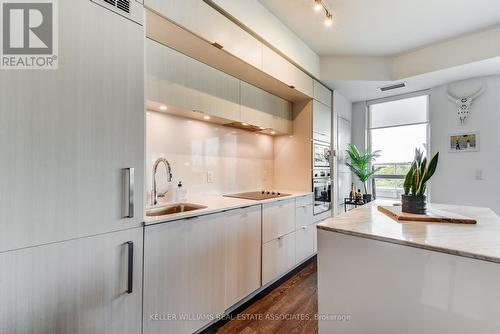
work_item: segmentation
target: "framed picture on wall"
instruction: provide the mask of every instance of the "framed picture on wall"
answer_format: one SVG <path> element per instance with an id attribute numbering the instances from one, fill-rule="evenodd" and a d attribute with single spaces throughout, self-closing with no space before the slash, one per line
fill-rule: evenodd
<path id="1" fill-rule="evenodd" d="M 449 137 L 449 152 L 472 152 L 479 151 L 479 132 L 465 132 L 467 133 L 451 134 Z"/>

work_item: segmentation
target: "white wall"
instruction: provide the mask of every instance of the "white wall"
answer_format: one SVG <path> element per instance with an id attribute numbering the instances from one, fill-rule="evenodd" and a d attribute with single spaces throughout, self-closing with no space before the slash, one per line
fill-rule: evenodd
<path id="1" fill-rule="evenodd" d="M 254 0 L 213 0 L 217 5 L 221 7 L 265 40 L 283 53 L 311 74 L 319 78 L 320 74 L 320 60 L 318 55 L 303 41 L 291 30 L 258 1 Z"/>
<path id="2" fill-rule="evenodd" d="M 337 116 L 336 122 L 337 126 L 337 167 L 336 165 L 337 171 L 337 213 L 342 213 L 344 209 L 343 204 L 344 198 L 348 197 L 351 187 L 352 179 L 352 175 L 349 169 L 345 164 L 346 160 L 346 150 L 347 144 L 351 143 L 352 139 L 351 132 L 352 108 L 352 103 L 338 92 L 334 92 L 334 109 Z"/>
<path id="3" fill-rule="evenodd" d="M 500 203 L 497 189 L 500 184 L 500 135 L 500 76 L 489 76 L 480 78 L 461 81 L 433 88 L 430 94 L 430 106 L 431 148 L 432 154 L 440 151 L 440 160 L 436 174 L 430 181 L 431 197 L 431 202 L 490 207 L 500 215 Z M 449 101 L 446 96 L 446 90 L 448 86 L 453 94 L 465 96 L 474 92 L 480 87 L 481 82 L 485 83 L 487 88 L 486 92 L 474 102 L 470 118 L 464 126 L 460 125 L 456 115 L 456 105 Z M 448 153 L 448 142 L 450 133 L 480 131 L 480 152 Z M 366 141 L 365 120 L 366 110 L 364 101 L 353 104 L 353 113 L 352 136 L 353 142 L 361 148 Z M 482 174 L 482 180 L 476 180 L 476 174 L 479 170 Z"/>
<path id="4" fill-rule="evenodd" d="M 178 181 L 182 180 L 191 198 L 201 197 L 206 195 L 265 189 L 271 189 L 273 180 L 274 160 L 274 137 L 231 128 L 219 125 L 175 116 L 161 113 L 148 111 L 147 124 L 146 185 L 149 194 L 151 190 L 152 167 L 157 158 L 164 157 L 171 163 L 174 177 L 172 185 L 177 186 Z M 207 183 L 207 175 L 208 171 L 213 172 L 213 183 Z"/>
<path id="5" fill-rule="evenodd" d="M 367 107 L 365 102 L 359 102 L 353 103 L 352 110 L 352 143 L 354 144 L 360 149 L 364 150 L 366 146 L 366 140 L 367 142 L 366 133 L 366 117 Z M 353 181 L 355 184 L 356 189 L 363 189 L 363 185 L 353 174 Z"/>
<path id="6" fill-rule="evenodd" d="M 474 101 L 470 118 L 464 126 L 460 126 L 456 116 L 456 106 L 446 98 L 446 86 L 442 86 L 432 89 L 430 103 L 431 141 L 431 148 L 434 153 L 440 151 L 440 160 L 437 172 L 431 181 L 431 194 L 433 202 L 490 207 L 500 215 L 500 202 L 498 194 L 500 183 L 500 76 L 493 76 L 457 82 L 450 85 L 451 92 L 457 95 L 465 95 L 473 93 L 480 85 L 481 81 L 486 83 L 487 89 L 483 95 Z M 450 133 L 458 133 L 468 131 L 480 131 L 480 152 L 454 153 L 448 153 L 448 138 Z M 476 180 L 476 171 L 482 171 L 483 180 Z"/>

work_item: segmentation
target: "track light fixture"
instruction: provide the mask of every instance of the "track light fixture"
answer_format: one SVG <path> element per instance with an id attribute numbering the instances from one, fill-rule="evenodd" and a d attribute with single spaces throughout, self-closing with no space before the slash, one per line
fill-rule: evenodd
<path id="1" fill-rule="evenodd" d="M 324 10 L 325 14 L 325 20 L 324 22 L 326 26 L 331 26 L 333 23 L 333 18 L 332 14 L 330 10 L 323 1 L 324 0 L 314 0 L 314 10 L 318 12 L 322 10 Z"/>
<path id="2" fill-rule="evenodd" d="M 314 10 L 318 12 L 322 9 L 323 9 L 322 1 L 320 0 L 315 0 Z"/>
<path id="3" fill-rule="evenodd" d="M 333 18 L 331 13 L 329 12 L 327 12 L 326 15 L 325 20 L 324 22 L 326 26 L 331 26 L 333 23 Z"/>

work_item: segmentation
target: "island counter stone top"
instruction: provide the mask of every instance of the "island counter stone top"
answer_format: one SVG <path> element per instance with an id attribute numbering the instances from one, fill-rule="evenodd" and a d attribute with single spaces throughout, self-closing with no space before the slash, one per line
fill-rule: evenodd
<path id="1" fill-rule="evenodd" d="M 429 207 L 436 209 L 469 217 L 478 220 L 476 225 L 441 223 L 397 221 L 378 211 L 377 206 L 382 205 L 391 205 L 395 202 L 378 201 L 362 206 L 348 212 L 322 222 L 317 227 L 318 229 L 328 231 L 414 247 L 492 262 L 500 263 L 500 218 L 489 208 L 436 204 L 430 204 Z"/>

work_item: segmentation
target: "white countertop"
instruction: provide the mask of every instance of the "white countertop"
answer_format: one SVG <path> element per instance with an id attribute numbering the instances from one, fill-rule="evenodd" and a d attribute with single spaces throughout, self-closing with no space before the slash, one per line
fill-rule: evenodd
<path id="1" fill-rule="evenodd" d="M 155 217 L 145 217 L 145 225 L 149 225 L 173 221 L 193 217 L 216 213 L 223 211 L 267 203 L 292 199 L 303 196 L 312 195 L 312 192 L 296 191 L 284 190 L 280 193 L 290 194 L 290 196 L 281 197 L 262 200 L 252 200 L 235 198 L 218 195 L 194 196 L 186 201 L 184 202 L 206 206 L 206 208 L 185 212 Z M 157 207 L 165 206 L 174 203 L 162 202 L 160 198 L 160 203 Z M 150 209 L 151 207 L 146 208 Z"/>

